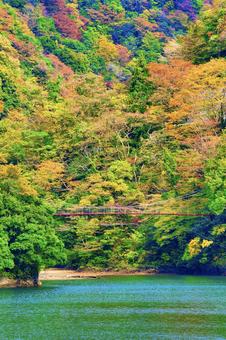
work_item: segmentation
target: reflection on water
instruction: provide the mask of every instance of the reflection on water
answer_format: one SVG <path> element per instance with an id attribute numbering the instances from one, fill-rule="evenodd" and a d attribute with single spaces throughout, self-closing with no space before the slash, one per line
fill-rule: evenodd
<path id="1" fill-rule="evenodd" d="M 226 339 L 226 277 L 203 277 L 158 275 L 146 277 L 111 277 L 94 280 L 64 281 L 45 282 L 43 287 L 38 289 L 6 289 L 0 290 L 0 340 L 21 340 L 34 339 L 40 340 L 44 339 L 48 340 L 107 339 L 111 340 L 118 339 L 179 339 L 215 340 Z"/>

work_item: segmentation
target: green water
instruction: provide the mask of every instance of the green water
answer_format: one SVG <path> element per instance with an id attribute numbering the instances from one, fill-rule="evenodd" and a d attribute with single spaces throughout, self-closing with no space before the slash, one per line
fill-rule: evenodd
<path id="1" fill-rule="evenodd" d="M 205 340 L 226 339 L 226 278 L 220 277 L 164 276 L 136 277 L 112 277 L 100 279 L 73 281 L 63 281 L 46 282 L 42 288 L 36 289 L 6 289 L 0 290 L 0 340 L 52 339 L 56 340 L 83 339 L 170 339 L 201 339 Z"/>

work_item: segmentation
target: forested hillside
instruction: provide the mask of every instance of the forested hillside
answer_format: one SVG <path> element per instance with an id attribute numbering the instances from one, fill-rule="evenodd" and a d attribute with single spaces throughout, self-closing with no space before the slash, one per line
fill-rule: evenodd
<path id="1" fill-rule="evenodd" d="M 225 146 L 226 101 L 225 97 L 226 63 L 226 0 L 205 1 L 197 0 L 173 1 L 135 0 L 54 0 L 0 0 L 0 237 L 0 274 L 22 279 L 32 278 L 37 279 L 40 269 L 50 266 L 65 266 L 78 269 L 141 269 L 154 268 L 167 271 L 194 272 L 223 272 L 226 265 L 226 229 Z M 211 215 L 204 217 L 167 216 L 145 217 L 140 225 L 134 226 L 129 217 L 74 218 L 70 221 L 55 217 L 55 213 L 59 210 L 76 206 L 100 206 L 148 204 L 160 201 L 165 212 Z"/>

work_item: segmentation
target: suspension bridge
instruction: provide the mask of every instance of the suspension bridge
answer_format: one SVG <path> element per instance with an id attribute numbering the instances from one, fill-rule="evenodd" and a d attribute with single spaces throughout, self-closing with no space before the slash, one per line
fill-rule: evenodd
<path id="1" fill-rule="evenodd" d="M 66 209 L 58 211 L 55 216 L 68 219 L 72 219 L 78 217 L 97 217 L 114 216 L 120 219 L 124 216 L 129 217 L 131 221 L 130 223 L 121 221 L 115 221 L 115 224 L 107 221 L 102 221 L 101 225 L 105 226 L 116 225 L 137 225 L 143 222 L 144 218 L 150 216 L 168 216 L 189 217 L 193 218 L 198 217 L 205 217 L 212 218 L 213 216 L 212 214 L 204 212 L 196 201 L 195 207 L 195 211 L 189 211 L 185 203 L 187 199 L 193 198 L 194 195 L 197 200 L 199 195 L 199 191 L 195 191 L 185 195 L 174 198 L 170 198 L 166 200 L 162 199 L 158 200 L 154 200 L 148 204 L 136 204 L 124 206 L 120 205 L 106 206 L 76 206 Z"/>
<path id="2" fill-rule="evenodd" d="M 168 211 L 161 210 L 161 208 L 154 208 L 153 205 L 144 205 L 140 204 L 135 206 L 131 205 L 132 206 L 118 206 L 120 205 L 112 206 L 79 206 L 64 210 L 58 211 L 55 215 L 59 217 L 69 218 L 73 217 L 86 216 L 104 216 L 108 215 L 113 216 L 124 216 L 122 215 L 131 216 L 141 216 L 145 215 L 154 216 L 170 216 L 193 217 L 208 217 L 213 216 L 207 213 L 199 213 L 201 212 L 194 213 L 183 211 L 178 212 Z"/>

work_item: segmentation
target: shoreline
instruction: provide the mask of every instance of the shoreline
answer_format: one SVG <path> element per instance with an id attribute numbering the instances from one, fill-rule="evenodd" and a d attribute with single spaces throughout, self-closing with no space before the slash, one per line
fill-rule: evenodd
<path id="1" fill-rule="evenodd" d="M 143 276 L 154 275 L 158 273 L 155 269 L 151 270 L 142 271 L 132 270 L 108 271 L 95 271 L 89 270 L 79 271 L 67 269 L 46 269 L 48 270 L 41 271 L 39 277 L 40 281 L 44 281 L 65 280 L 69 280 L 88 279 L 88 278 L 92 279 L 111 276 L 125 276 L 129 275 L 134 276 Z"/>
<path id="2" fill-rule="evenodd" d="M 65 281 L 76 280 L 93 279 L 97 279 L 106 277 L 129 276 L 151 276 L 159 274 L 171 274 L 179 275 L 175 273 L 168 273 L 160 272 L 156 269 L 142 270 L 120 270 L 116 271 L 112 270 L 107 271 L 89 270 L 81 270 L 61 269 L 52 268 L 41 271 L 39 276 L 39 280 L 35 286 L 33 280 L 17 280 L 4 277 L 0 279 L 0 289 L 5 288 L 29 288 L 42 286 L 42 282 L 47 281 Z M 220 276 L 226 276 L 226 273 L 222 273 L 221 275 L 217 274 Z M 198 274 L 202 276 L 204 274 Z"/>
<path id="3" fill-rule="evenodd" d="M 135 270 L 106 271 L 95 271 L 89 270 L 79 271 L 67 269 L 59 269 L 52 268 L 41 271 L 39 275 L 39 280 L 36 287 L 41 286 L 43 281 L 65 281 L 74 280 L 93 279 L 97 279 L 102 277 L 119 276 L 148 276 L 158 274 L 158 271 L 154 270 L 139 271 Z M 4 278 L 0 278 L 0 288 L 30 288 L 35 287 L 33 280 L 19 280 L 7 278 L 2 277 Z"/>

